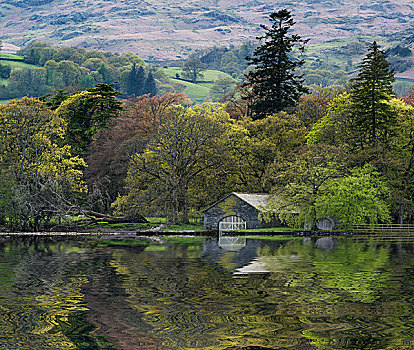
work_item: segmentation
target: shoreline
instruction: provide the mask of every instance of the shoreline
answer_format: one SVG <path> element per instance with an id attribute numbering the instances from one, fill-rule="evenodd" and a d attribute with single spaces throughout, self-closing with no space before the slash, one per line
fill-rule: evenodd
<path id="1" fill-rule="evenodd" d="M 0 232 L 0 238 L 13 237 L 97 237 L 128 238 L 132 239 L 145 237 L 149 238 L 153 237 L 170 236 L 214 237 L 219 237 L 219 233 L 215 231 L 197 231 L 193 230 L 173 231 L 145 230 L 125 230 L 109 231 L 97 232 L 60 231 L 22 232 Z M 254 238 L 255 236 L 260 237 L 285 236 L 298 237 L 325 237 L 329 236 L 334 237 L 351 237 L 370 236 L 383 237 L 387 236 L 410 237 L 414 237 L 412 233 L 390 232 L 379 233 L 377 232 L 364 232 L 320 231 L 289 231 L 291 232 L 282 231 L 278 232 L 258 231 L 251 232 L 247 231 L 242 231 L 237 234 L 222 235 L 226 237 L 241 236 Z"/>

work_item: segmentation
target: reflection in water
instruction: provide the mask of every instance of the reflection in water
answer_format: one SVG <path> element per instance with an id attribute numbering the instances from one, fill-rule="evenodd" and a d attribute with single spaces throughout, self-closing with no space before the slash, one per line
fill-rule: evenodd
<path id="1" fill-rule="evenodd" d="M 235 239 L 158 245 L 149 242 L 129 241 L 95 241 L 52 239 L 3 239 L 0 243 L 0 349 L 212 349 L 413 349 L 414 241 L 409 239 L 394 241 L 361 240 L 336 238 L 278 240 L 239 240 L 235 237 L 225 237 Z"/>
<path id="2" fill-rule="evenodd" d="M 247 239 L 243 237 L 235 236 L 223 236 L 221 234 L 218 240 L 218 246 L 221 248 L 225 250 L 232 251 L 236 251 L 240 250 L 246 246 Z"/>

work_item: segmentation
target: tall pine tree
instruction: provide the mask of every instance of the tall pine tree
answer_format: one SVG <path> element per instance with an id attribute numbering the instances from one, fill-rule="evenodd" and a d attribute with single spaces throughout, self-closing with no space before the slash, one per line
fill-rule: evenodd
<path id="1" fill-rule="evenodd" d="M 136 68 L 136 64 L 134 63 L 132 68 L 128 75 L 127 80 L 126 87 L 126 91 L 128 95 L 129 96 L 133 95 L 134 85 L 136 77 L 136 72 L 137 74 Z"/>
<path id="2" fill-rule="evenodd" d="M 151 72 L 149 72 L 144 84 L 143 89 L 143 94 L 150 94 L 151 98 L 152 97 L 157 95 L 157 88 L 155 80 Z"/>
<path id="3" fill-rule="evenodd" d="M 375 41 L 370 47 L 368 53 L 359 66 L 359 72 L 357 77 L 351 80 L 352 85 L 351 90 L 351 96 L 353 108 L 353 117 L 352 124 L 355 130 L 357 130 L 361 136 L 361 144 L 364 148 L 365 144 L 375 145 L 380 141 L 386 141 L 390 133 L 390 129 L 395 122 L 395 118 L 387 101 L 389 100 L 393 93 L 392 84 L 394 81 L 394 69 L 390 69 L 390 63 L 386 61 L 385 54 Z"/>
<path id="4" fill-rule="evenodd" d="M 141 65 L 137 70 L 135 63 L 134 64 L 128 76 L 127 81 L 127 94 L 130 96 L 141 96 L 143 93 L 143 88 L 145 81 L 145 73 L 143 68 Z"/>
<path id="5" fill-rule="evenodd" d="M 271 27 L 261 26 L 265 31 L 264 36 L 256 38 L 264 41 L 254 52 L 252 57 L 246 57 L 248 64 L 254 66 L 254 70 L 248 73 L 245 77 L 246 81 L 245 86 L 251 89 L 251 92 L 247 98 L 252 99 L 252 112 L 254 119 L 260 119 L 295 105 L 299 99 L 301 95 L 309 91 L 303 85 L 303 80 L 302 75 L 296 74 L 295 70 L 304 64 L 304 60 L 297 60 L 292 57 L 292 52 L 296 47 L 300 52 L 304 52 L 304 46 L 308 40 L 304 40 L 298 35 L 288 35 L 288 33 L 295 23 L 292 18 L 288 10 L 284 9 L 270 15 L 270 19 L 273 23 Z"/>

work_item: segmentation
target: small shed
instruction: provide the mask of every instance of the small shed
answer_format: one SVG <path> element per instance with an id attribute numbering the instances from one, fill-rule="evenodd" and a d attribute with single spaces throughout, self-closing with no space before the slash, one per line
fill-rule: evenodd
<path id="1" fill-rule="evenodd" d="M 266 203 L 270 196 L 269 194 L 255 194 L 239 193 L 233 192 L 210 206 L 203 211 L 204 215 L 204 227 L 207 229 L 222 231 L 236 231 L 246 229 L 258 229 L 266 227 L 274 226 L 274 223 L 266 223 L 259 220 L 259 215 L 261 211 L 265 210 Z"/>

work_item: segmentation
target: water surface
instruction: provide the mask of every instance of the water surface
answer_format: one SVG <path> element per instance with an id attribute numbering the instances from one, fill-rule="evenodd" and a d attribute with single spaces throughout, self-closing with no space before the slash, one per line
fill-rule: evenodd
<path id="1" fill-rule="evenodd" d="M 337 238 L 249 239 L 241 238 L 207 239 L 176 238 L 162 244 L 140 240 L 116 240 L 30 237 L 26 238 L 1 238 L 0 243 L 0 349 L 218 349 L 222 350 L 299 349 L 414 349 L 414 238 Z"/>

